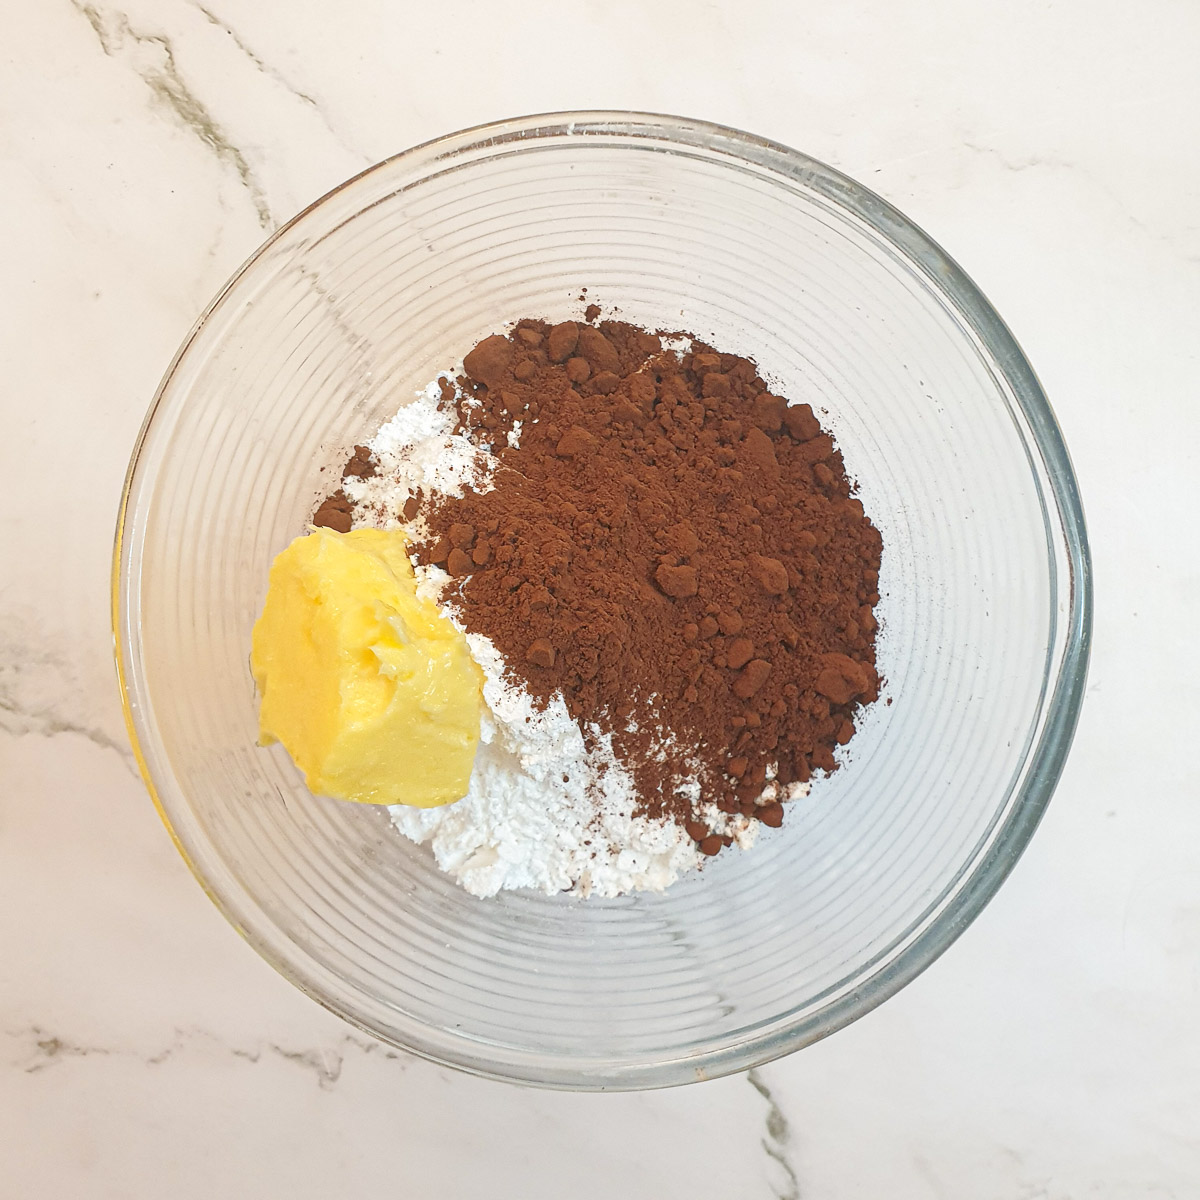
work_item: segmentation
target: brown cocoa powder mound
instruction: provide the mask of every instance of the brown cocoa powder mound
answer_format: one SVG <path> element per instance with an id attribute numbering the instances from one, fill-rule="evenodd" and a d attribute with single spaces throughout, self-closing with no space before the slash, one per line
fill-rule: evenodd
<path id="1" fill-rule="evenodd" d="M 752 362 L 696 342 L 682 360 L 663 350 L 660 336 L 624 323 L 576 324 L 522 320 L 507 337 L 487 337 L 466 356 L 462 389 L 474 402 L 458 403 L 459 428 L 491 446 L 499 462 L 492 492 L 440 500 L 425 512 L 433 536 L 416 550 L 420 561 L 443 564 L 459 581 L 451 600 L 467 628 L 487 635 L 504 655 L 510 672 L 544 703 L 559 691 L 585 730 L 592 724 L 612 734 L 614 747 L 633 773 L 646 813 L 679 818 L 708 853 L 728 842 L 711 836 L 673 787 L 679 776 L 700 775 L 705 799 L 777 826 L 783 819 L 779 803 L 756 804 L 772 767 L 783 784 L 836 769 L 833 748 L 850 740 L 857 711 L 878 697 L 874 634 L 881 541 L 846 478 L 841 455 L 807 404 L 790 406 L 760 379 Z M 505 435 L 520 421 L 519 446 L 508 446 Z M 672 748 L 660 762 L 664 738 Z"/>
<path id="2" fill-rule="evenodd" d="M 706 854 L 716 853 L 731 840 L 714 836 L 673 788 L 679 777 L 700 775 L 705 799 L 777 827 L 784 818 L 781 804 L 758 799 L 772 767 L 783 784 L 836 768 L 832 747 L 850 741 L 857 709 L 879 696 L 873 649 L 881 540 L 851 492 L 840 455 L 808 404 L 791 405 L 768 390 L 751 362 L 697 343 L 682 361 L 663 351 L 659 336 L 623 323 L 549 325 L 525 319 L 506 337 L 488 337 L 466 356 L 458 427 L 492 448 L 500 462 L 493 492 L 430 504 L 415 495 L 397 515 L 408 521 L 422 508 L 434 536 L 417 550 L 422 561 L 440 563 L 460 580 L 454 602 L 468 628 L 487 634 L 504 653 L 510 670 L 543 703 L 560 690 L 582 726 L 607 731 L 635 777 L 646 813 L 679 819 Z M 322 501 L 313 523 L 349 529 L 352 505 L 340 489 Z M 342 475 L 367 477 L 376 470 L 367 449 L 357 445 Z M 519 448 L 506 446 L 515 421 L 522 422 Z M 664 739 L 672 745 L 670 761 L 661 761 Z M 454 388 L 443 385 L 443 401 L 454 402 Z"/>

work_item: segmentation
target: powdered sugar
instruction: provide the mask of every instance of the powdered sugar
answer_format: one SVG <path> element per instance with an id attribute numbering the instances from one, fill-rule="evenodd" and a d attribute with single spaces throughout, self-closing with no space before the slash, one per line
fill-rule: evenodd
<path id="1" fill-rule="evenodd" d="M 396 526 L 402 523 L 397 515 L 406 499 L 415 494 L 461 496 L 468 485 L 478 491 L 487 491 L 496 461 L 487 448 L 478 446 L 463 434 L 454 432 L 455 414 L 451 407 L 441 405 L 441 379 L 451 379 L 448 373 L 433 381 L 378 430 L 368 444 L 378 467 L 375 475 L 365 478 L 349 477 L 342 486 L 368 523 Z M 415 537 L 424 532 L 417 519 L 412 528 Z"/>
<path id="2" fill-rule="evenodd" d="M 430 844 L 439 866 L 475 895 L 489 896 L 504 888 L 532 887 L 548 893 L 570 890 L 582 895 L 616 896 L 632 890 L 661 890 L 698 862 L 696 846 L 675 824 L 634 816 L 636 797 L 631 778 L 613 755 L 610 739 L 594 727 L 591 751 L 559 696 L 540 712 L 528 694 L 504 678 L 504 661 L 486 636 L 467 634 L 469 646 L 485 673 L 485 709 L 480 745 L 467 796 L 456 804 L 434 809 L 391 808 L 396 828 L 416 842 Z"/>

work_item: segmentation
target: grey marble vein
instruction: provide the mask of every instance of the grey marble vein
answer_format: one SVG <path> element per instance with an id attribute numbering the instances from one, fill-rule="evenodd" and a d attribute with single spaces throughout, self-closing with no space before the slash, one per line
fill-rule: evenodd
<path id="1" fill-rule="evenodd" d="M 340 301 L 322 282 L 318 274 L 302 262 L 297 270 L 328 312 L 334 326 L 346 341 L 351 365 L 346 369 L 350 377 L 345 387 L 345 402 L 351 411 L 355 411 L 369 393 L 372 385 L 375 354 L 370 339 L 358 332 L 344 314 Z"/>
<path id="2" fill-rule="evenodd" d="M 50 708 L 32 708 L 24 706 L 12 697 L 0 694 L 0 732 L 19 737 L 28 735 L 49 738 L 64 735 L 76 735 L 84 738 L 99 748 L 117 753 L 133 776 L 139 777 L 132 751 L 123 740 L 114 739 L 102 729 L 63 719 Z"/>
<path id="3" fill-rule="evenodd" d="M 127 16 L 119 11 L 107 15 L 85 0 L 70 0 L 71 5 L 88 21 L 105 55 L 127 62 L 150 90 L 153 96 L 208 148 L 223 165 L 233 169 L 252 201 L 260 226 L 270 231 L 276 224 L 265 190 L 243 152 L 233 143 L 206 106 L 187 84 L 180 73 L 171 41 L 165 35 L 140 32 L 132 28 Z"/>
<path id="4" fill-rule="evenodd" d="M 942 1183 L 931 1164 L 924 1155 L 914 1150 L 911 1157 L 915 1170 L 926 1182 L 930 1189 L 931 1200 L 950 1200 Z"/>
<path id="5" fill-rule="evenodd" d="M 752 1069 L 746 1073 L 746 1079 L 768 1105 L 765 1121 L 766 1135 L 761 1142 L 764 1151 L 780 1168 L 785 1181 L 782 1186 L 775 1189 L 776 1200 L 800 1200 L 798 1177 L 790 1158 L 791 1133 L 789 1124 L 768 1086 L 762 1078 L 757 1069 Z"/>
<path id="6" fill-rule="evenodd" d="M 1029 154 L 1021 158 L 1011 158 L 995 147 L 986 145 L 964 138 L 961 144 L 966 150 L 974 154 L 991 157 L 1006 170 L 1014 172 L 1022 172 L 1033 168 L 1048 167 L 1067 169 L 1074 169 L 1072 164 L 1037 154 Z"/>
<path id="7" fill-rule="evenodd" d="M 106 1056 L 111 1052 L 103 1048 L 85 1046 L 48 1034 L 38 1027 L 34 1027 L 29 1031 L 33 1035 L 32 1058 L 23 1067 L 26 1074 L 36 1074 L 70 1057 Z"/>
<path id="8" fill-rule="evenodd" d="M 279 84 L 293 96 L 320 113 L 322 108 L 316 98 L 297 87 L 279 71 L 265 62 L 228 23 L 223 20 L 210 9 L 196 0 L 189 0 L 192 6 L 211 24 L 226 34 L 237 48 L 253 65 L 258 71 Z"/>
<path id="9" fill-rule="evenodd" d="M 344 1060 L 342 1055 L 335 1051 L 289 1051 L 271 1042 L 266 1049 L 285 1060 L 315 1072 L 319 1087 L 325 1090 L 332 1088 L 341 1075 Z"/>
<path id="10" fill-rule="evenodd" d="M 260 74 L 275 82 L 291 95 L 313 110 L 336 141 L 346 152 L 368 164 L 374 161 L 374 157 L 365 153 L 352 144 L 343 134 L 335 128 L 326 110 L 319 99 L 295 85 L 285 74 L 265 61 L 231 25 L 198 0 L 187 0 L 209 23 L 226 34 L 232 43 Z"/>
<path id="11" fill-rule="evenodd" d="M 1192 263 L 1200 261 L 1200 255 L 1186 250 L 1181 234 L 1195 234 L 1197 225 L 1193 222 L 1177 230 L 1165 230 L 1145 221 L 1114 188 L 1111 184 L 1080 163 L 1054 155 L 1033 153 L 1018 157 L 1012 156 L 993 146 L 966 138 L 961 141 L 962 147 L 973 155 L 993 161 L 1004 171 L 1016 174 L 1034 170 L 1067 172 L 1075 175 L 1097 194 L 1105 199 L 1136 232 L 1153 242 L 1166 244 L 1181 261 Z"/>
<path id="12" fill-rule="evenodd" d="M 249 1048 L 228 1045 L 215 1035 L 200 1029 L 177 1029 L 170 1043 L 148 1053 L 125 1047 L 92 1045 L 32 1025 L 23 1029 L 9 1031 L 9 1036 L 25 1043 L 25 1053 L 14 1062 L 27 1074 L 39 1073 L 70 1058 L 107 1057 L 135 1058 L 149 1066 L 159 1066 L 187 1052 L 212 1048 L 253 1065 L 259 1064 L 270 1058 L 286 1061 L 313 1073 L 321 1090 L 331 1090 L 340 1078 L 348 1056 L 355 1050 L 363 1057 L 378 1056 L 397 1063 L 400 1071 L 407 1067 L 403 1055 L 382 1043 L 346 1034 L 331 1047 L 314 1049 L 292 1049 L 274 1042 L 263 1042 Z"/>

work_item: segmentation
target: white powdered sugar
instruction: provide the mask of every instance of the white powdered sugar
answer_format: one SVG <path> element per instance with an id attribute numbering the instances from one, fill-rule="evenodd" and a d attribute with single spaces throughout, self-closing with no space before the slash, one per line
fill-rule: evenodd
<path id="1" fill-rule="evenodd" d="M 487 637 L 467 632 L 468 644 L 485 677 L 480 742 L 466 798 L 431 810 L 396 805 L 389 810 L 396 828 L 407 838 L 430 846 L 437 864 L 468 891 L 483 898 L 513 887 L 609 897 L 640 890 L 661 891 L 703 859 L 694 840 L 673 820 L 636 815 L 638 799 L 633 779 L 613 753 L 611 735 L 592 725 L 587 740 L 559 694 L 543 708 L 506 672 L 503 657 Z M 347 478 L 342 486 L 356 507 L 355 523 L 404 528 L 419 540 L 428 532 L 420 515 L 405 523 L 401 514 L 406 500 L 420 491 L 423 501 L 442 495 L 460 497 L 467 487 L 488 491 L 497 461 L 488 449 L 455 432 L 456 416 L 451 405 L 442 405 L 441 378 L 454 379 L 450 372 L 425 388 L 368 442 L 377 470 L 369 479 Z M 669 734 L 662 734 L 660 754 L 682 764 L 675 788 L 694 802 L 697 818 L 744 849 L 753 843 L 760 823 L 701 802 L 701 785 Z M 461 630 L 450 576 L 437 567 L 418 566 L 418 594 L 435 601 Z M 775 799 L 782 790 L 771 781 L 763 798 Z M 517 422 L 507 439 L 514 446 L 521 433 Z M 804 794 L 808 785 L 792 784 L 788 794 Z M 474 402 L 458 393 L 459 402 Z"/>
<path id="2" fill-rule="evenodd" d="M 662 890 L 699 861 L 694 842 L 675 824 L 633 815 L 637 799 L 632 780 L 613 755 L 610 737 L 593 728 L 594 747 L 589 753 L 581 730 L 558 696 L 540 712 L 529 695 L 504 677 L 504 660 L 486 636 L 467 634 L 468 644 L 485 674 L 482 736 L 467 796 L 455 804 L 429 810 L 396 806 L 390 810 L 396 827 L 413 841 L 430 843 L 438 865 L 476 896 L 489 896 L 504 888 L 532 887 L 548 893 L 571 890 L 580 895 L 616 896 L 633 890 Z"/>
<path id="3" fill-rule="evenodd" d="M 486 492 L 496 463 L 492 454 L 460 433 L 455 433 L 456 415 L 450 407 L 441 405 L 441 378 L 453 378 L 448 372 L 434 380 L 384 425 L 368 443 L 377 465 L 376 474 L 367 478 L 349 477 L 342 486 L 363 517 L 376 524 L 402 525 L 397 515 L 405 502 L 413 494 L 461 496 L 467 486 Z M 418 521 L 412 523 L 413 536 L 420 536 L 424 531 Z"/>

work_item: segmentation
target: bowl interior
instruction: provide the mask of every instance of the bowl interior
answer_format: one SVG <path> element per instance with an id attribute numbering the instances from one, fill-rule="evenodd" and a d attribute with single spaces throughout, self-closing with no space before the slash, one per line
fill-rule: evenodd
<path id="1" fill-rule="evenodd" d="M 990 308 L 939 250 L 874 196 L 819 164 L 732 131 L 671 119 L 596 114 L 510 122 L 415 149 L 344 185 L 284 229 L 244 268 L 203 319 L 167 376 L 135 457 L 118 543 L 120 660 L 132 726 L 164 818 L 209 893 L 266 958 L 317 999 L 370 1032 L 444 1062 L 496 1076 L 570 1087 L 653 1086 L 736 1070 L 825 1035 L 891 993 L 939 953 L 995 889 L 1038 820 L 1072 733 L 1086 654 L 1086 550 L 1068 462 L 1035 379 Z M 560 319 L 579 312 L 581 287 L 609 313 L 657 328 L 690 330 L 723 349 L 750 356 L 791 400 L 811 402 L 835 436 L 884 541 L 879 659 L 887 699 L 871 709 L 837 771 L 747 853 L 727 853 L 665 893 L 598 902 L 512 892 L 484 902 L 464 893 L 391 828 L 384 811 L 311 797 L 283 751 L 256 747 L 256 703 L 246 655 L 272 557 L 300 530 L 348 451 L 482 336 L 523 315 Z"/>

